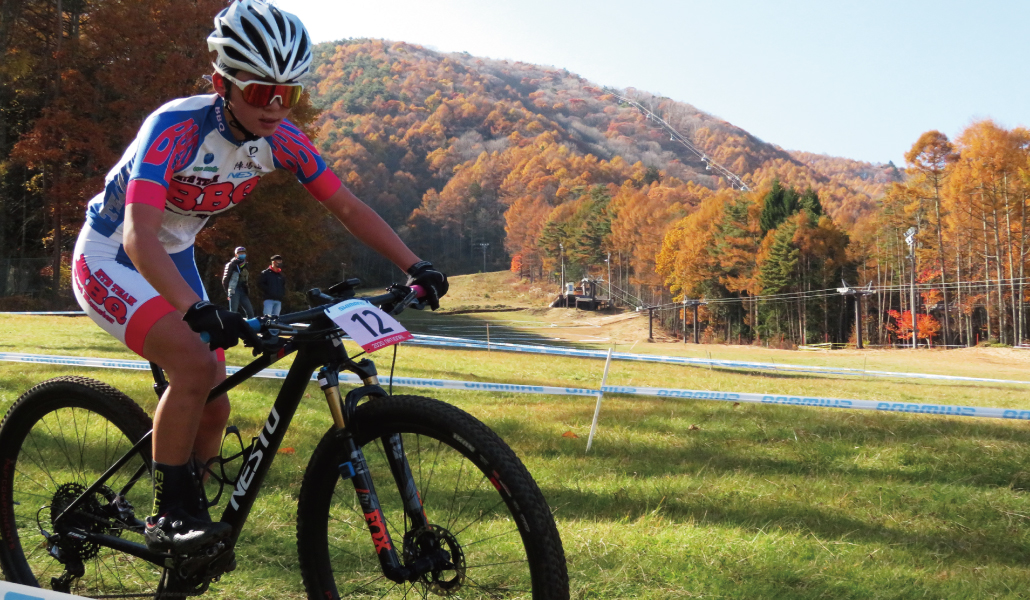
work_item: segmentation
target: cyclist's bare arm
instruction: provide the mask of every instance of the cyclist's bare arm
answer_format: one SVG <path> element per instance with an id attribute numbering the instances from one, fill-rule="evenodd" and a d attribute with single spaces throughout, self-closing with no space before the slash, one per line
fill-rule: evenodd
<path id="1" fill-rule="evenodd" d="M 342 186 L 323 203 L 327 208 L 357 238 L 389 260 L 404 271 L 419 261 L 418 257 L 405 245 L 393 229 L 372 209 L 355 196 L 346 186 Z"/>
<path id="2" fill-rule="evenodd" d="M 126 206 L 126 214 L 123 241 L 126 252 L 136 268 L 158 293 L 182 313 L 201 299 L 180 274 L 168 253 L 159 241 L 158 234 L 162 220 L 162 211 L 155 207 L 140 203 L 131 203 Z"/>

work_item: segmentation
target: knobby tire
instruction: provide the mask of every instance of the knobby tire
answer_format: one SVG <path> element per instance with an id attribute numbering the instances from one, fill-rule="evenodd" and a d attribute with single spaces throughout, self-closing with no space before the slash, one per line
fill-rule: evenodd
<path id="1" fill-rule="evenodd" d="M 400 507 L 400 493 L 386 464 L 381 437 L 402 433 L 404 448 L 430 524 L 457 540 L 463 555 L 466 576 L 458 589 L 445 590 L 459 598 L 568 600 L 569 586 L 563 547 L 550 510 L 535 481 L 512 450 L 485 425 L 458 408 L 436 400 L 412 395 L 373 399 L 357 408 L 351 428 L 365 455 L 378 494 L 386 524 L 399 554 L 404 555 L 405 535 L 411 527 Z M 398 584 L 384 578 L 352 482 L 340 477 L 339 464 L 348 461 L 339 433 L 331 429 L 319 443 L 305 473 L 298 505 L 298 546 L 301 571 L 309 599 L 332 600 L 340 598 L 425 598 L 445 595 L 429 575 L 412 583 Z M 445 571 L 437 576 L 445 582 L 455 580 L 455 573 Z"/>
<path id="2" fill-rule="evenodd" d="M 62 501 L 80 494 L 151 429 L 151 418 L 131 399 L 109 385 L 85 377 L 71 376 L 49 380 L 30 389 L 13 404 L 0 424 L 0 564 L 8 580 L 22 585 L 51 588 L 51 578 L 63 574 L 64 566 L 49 554 L 41 528 L 54 534 L 52 519 Z M 86 575 L 74 580 L 71 593 L 87 597 L 126 596 L 155 597 L 163 570 L 145 561 L 102 546 L 80 545 L 74 549 L 82 559 Z M 89 507 L 70 517 L 77 526 L 143 544 L 139 521 L 130 522 L 111 516 L 109 499 L 102 494 L 120 490 L 144 464 L 144 472 L 125 496 L 135 509 L 135 519 L 144 519 L 152 507 L 153 493 L 150 475 L 151 448 L 147 445 L 117 472 Z"/>

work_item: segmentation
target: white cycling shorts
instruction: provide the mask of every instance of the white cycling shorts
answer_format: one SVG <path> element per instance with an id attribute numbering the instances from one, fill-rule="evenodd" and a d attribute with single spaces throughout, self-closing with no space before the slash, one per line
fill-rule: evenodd
<path id="1" fill-rule="evenodd" d="M 157 292 L 135 268 L 121 244 L 97 232 L 85 223 L 78 239 L 72 256 L 72 287 L 76 299 L 86 314 L 102 328 L 142 357 L 145 337 L 157 321 L 176 309 Z M 181 275 L 201 298 L 208 299 L 195 263 L 192 248 L 170 255 Z M 218 361 L 224 361 L 224 351 L 217 351 Z"/>

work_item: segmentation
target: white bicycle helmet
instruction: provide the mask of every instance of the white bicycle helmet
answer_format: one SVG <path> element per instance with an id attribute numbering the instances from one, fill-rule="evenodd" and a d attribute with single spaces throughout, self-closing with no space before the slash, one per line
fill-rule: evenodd
<path id="1" fill-rule="evenodd" d="M 215 29 L 207 38 L 209 50 L 217 52 L 219 66 L 231 69 L 239 69 L 281 83 L 293 82 L 306 72 L 312 60 L 311 45 L 307 30 L 297 17 L 259 0 L 238 0 L 218 14 L 214 20 Z"/>

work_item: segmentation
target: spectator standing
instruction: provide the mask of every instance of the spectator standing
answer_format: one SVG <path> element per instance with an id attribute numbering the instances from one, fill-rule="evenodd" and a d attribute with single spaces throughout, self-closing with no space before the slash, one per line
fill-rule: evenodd
<path id="1" fill-rule="evenodd" d="M 285 293 L 285 279 L 281 272 L 283 261 L 282 256 L 277 254 L 271 257 L 271 265 L 261 273 L 258 282 L 258 287 L 263 295 L 263 315 L 280 315 L 282 303 Z"/>
<path id="2" fill-rule="evenodd" d="M 230 311 L 237 312 L 241 309 L 246 318 L 254 318 L 254 311 L 249 296 L 249 272 L 246 260 L 247 255 L 245 247 L 236 247 L 234 258 L 226 264 L 223 273 L 222 283 L 227 293 Z"/>

